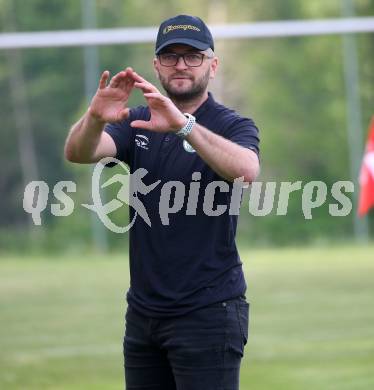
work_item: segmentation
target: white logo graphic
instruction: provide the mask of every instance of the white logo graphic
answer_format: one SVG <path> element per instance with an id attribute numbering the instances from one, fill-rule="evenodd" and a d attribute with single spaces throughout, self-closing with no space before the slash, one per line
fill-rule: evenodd
<path id="1" fill-rule="evenodd" d="M 186 151 L 190 153 L 194 153 L 196 152 L 194 148 L 185 140 L 183 140 L 183 146 L 185 150 Z"/>
<path id="2" fill-rule="evenodd" d="M 118 233 L 124 233 L 131 229 L 135 222 L 138 213 L 150 227 L 152 225 L 147 212 L 143 204 L 137 196 L 138 193 L 145 195 L 154 189 L 161 181 L 159 180 L 148 186 L 143 183 L 142 178 L 148 173 L 146 169 L 142 168 L 138 169 L 131 175 L 126 165 L 115 158 L 109 157 L 101 160 L 94 168 L 92 179 L 92 197 L 93 205 L 83 204 L 81 205 L 95 212 L 106 227 L 113 232 Z M 112 222 L 107 215 L 123 206 L 124 203 L 130 206 L 136 211 L 128 226 L 121 227 Z M 104 188 L 112 184 L 118 182 L 122 185 L 117 195 L 117 199 L 114 199 L 103 206 L 99 188 Z M 102 172 L 106 165 L 114 162 L 121 166 L 125 170 L 126 174 L 117 174 L 100 186 L 100 179 Z"/>
<path id="3" fill-rule="evenodd" d="M 149 140 L 148 137 L 145 136 L 140 134 L 137 134 L 135 137 L 135 142 L 137 146 L 143 149 L 147 150 L 149 149 L 148 144 L 149 144 Z"/>
<path id="4" fill-rule="evenodd" d="M 162 225 L 169 225 L 173 223 L 173 215 L 185 209 L 186 215 L 190 216 L 197 215 L 198 204 L 199 198 L 203 197 L 202 210 L 206 216 L 216 217 L 226 213 L 239 216 L 244 189 L 249 189 L 248 210 L 251 215 L 258 216 L 266 216 L 273 212 L 277 215 L 287 215 L 289 199 L 292 193 L 301 191 L 301 208 L 306 220 L 313 220 L 313 211 L 326 203 L 329 187 L 321 181 L 301 182 L 252 182 L 250 186 L 242 177 L 236 178 L 232 186 L 229 203 L 219 204 L 214 200 L 217 192 L 230 193 L 230 185 L 225 181 L 211 181 L 205 188 L 201 188 L 201 172 L 193 172 L 189 185 L 179 181 L 167 181 L 160 187 L 160 196 L 158 204 L 158 212 Z M 125 164 L 114 158 L 108 157 L 100 161 L 93 170 L 92 183 L 92 205 L 81 204 L 86 208 L 95 212 L 106 227 L 114 233 L 124 233 L 130 230 L 139 215 L 150 228 L 151 222 L 145 206 L 138 194 L 145 195 L 155 189 L 161 183 L 160 179 L 149 185 L 144 184 L 143 179 L 149 172 L 143 167 L 130 174 L 129 170 Z M 42 222 L 41 214 L 47 208 L 50 197 L 50 189 L 47 183 L 43 181 L 32 181 L 25 187 L 23 202 L 24 211 L 31 215 L 35 225 L 41 226 Z M 349 181 L 337 181 L 332 186 L 330 192 L 335 201 L 328 204 L 329 215 L 336 217 L 346 217 L 352 210 L 352 201 L 346 193 L 354 193 L 354 184 Z M 74 210 L 74 200 L 66 193 L 76 193 L 76 184 L 70 181 L 59 181 L 53 188 L 53 195 L 57 203 L 50 203 L 50 211 L 55 216 L 70 216 Z M 110 219 L 109 214 L 120 208 L 125 204 L 132 207 L 132 218 L 129 224 L 124 227 L 118 226 Z M 124 169 L 125 174 L 116 174 L 100 186 L 100 178 L 105 166 L 110 163 L 116 163 Z M 100 188 L 105 188 L 115 183 L 120 183 L 121 187 L 117 194 L 116 198 L 103 205 L 100 193 Z M 153 202 L 152 209 L 157 206 Z"/>

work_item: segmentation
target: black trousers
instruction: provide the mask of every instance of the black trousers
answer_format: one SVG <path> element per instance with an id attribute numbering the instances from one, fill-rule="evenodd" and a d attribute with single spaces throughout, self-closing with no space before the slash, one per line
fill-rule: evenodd
<path id="1" fill-rule="evenodd" d="M 124 340 L 124 357 L 126 390 L 133 390 L 238 390 L 240 365 L 248 335 L 249 305 L 244 298 L 240 297 L 235 299 L 211 305 L 194 311 L 183 316 L 161 319 L 148 318 L 142 315 L 129 306 L 126 315 L 126 328 Z"/>

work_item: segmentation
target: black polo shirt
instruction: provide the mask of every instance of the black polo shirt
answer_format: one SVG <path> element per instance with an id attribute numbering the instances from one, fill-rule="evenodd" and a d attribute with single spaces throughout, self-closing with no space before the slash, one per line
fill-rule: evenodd
<path id="1" fill-rule="evenodd" d="M 237 215 L 229 215 L 228 206 L 224 213 L 218 216 L 207 216 L 203 209 L 203 203 L 206 186 L 213 181 L 224 181 L 194 151 L 183 145 L 183 140 L 173 133 L 159 133 L 130 127 L 130 122 L 137 119 L 150 120 L 149 108 L 140 106 L 131 110 L 129 119 L 115 124 L 108 124 L 104 130 L 113 138 L 117 148 L 117 158 L 129 165 L 131 174 L 139 168 L 145 168 L 148 172 L 142 179 L 147 186 L 161 179 L 160 185 L 146 195 L 137 194 L 138 199 L 143 203 L 151 222 L 151 227 L 138 215 L 130 232 L 130 288 L 127 294 L 128 303 L 143 314 L 153 318 L 180 315 L 203 306 L 245 294 L 246 286 L 242 270 L 242 265 L 235 242 Z M 259 141 L 257 128 L 251 119 L 241 117 L 234 111 L 216 103 L 210 93 L 208 98 L 193 114 L 199 124 L 220 135 L 240 145 L 253 150 L 258 154 Z M 168 214 L 168 221 L 160 217 L 160 198 L 163 185 L 170 181 L 180 181 L 185 187 L 185 201 L 179 212 Z M 221 192 L 218 188 L 215 193 L 213 209 L 218 205 L 230 205 L 232 186 L 229 182 L 229 192 Z M 200 183 L 200 190 L 194 207 L 187 207 L 189 190 L 192 181 Z M 172 190 L 169 207 L 173 205 L 175 194 Z M 130 206 L 130 219 L 134 218 L 134 211 Z"/>

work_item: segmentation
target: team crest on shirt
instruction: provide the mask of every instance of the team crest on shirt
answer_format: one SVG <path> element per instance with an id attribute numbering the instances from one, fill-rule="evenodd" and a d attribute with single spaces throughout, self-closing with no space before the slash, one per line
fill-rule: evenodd
<path id="1" fill-rule="evenodd" d="M 137 134 L 136 134 L 135 138 L 135 142 L 136 146 L 137 146 L 143 149 L 147 150 L 149 149 L 148 144 L 149 146 L 149 139 L 145 135 Z"/>
<path id="2" fill-rule="evenodd" d="M 183 147 L 185 150 L 186 151 L 190 153 L 194 153 L 196 152 L 194 148 L 185 140 L 183 140 Z"/>

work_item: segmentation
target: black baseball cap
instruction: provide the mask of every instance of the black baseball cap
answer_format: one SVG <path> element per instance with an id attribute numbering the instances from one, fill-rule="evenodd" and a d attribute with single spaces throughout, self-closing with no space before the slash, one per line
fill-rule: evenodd
<path id="1" fill-rule="evenodd" d="M 193 47 L 199 50 L 205 50 L 209 48 L 214 49 L 214 44 L 212 34 L 204 22 L 198 17 L 186 15 L 179 15 L 166 20 L 160 25 L 157 37 L 155 49 L 155 53 L 159 54 L 162 49 L 171 44 L 185 44 Z"/>

